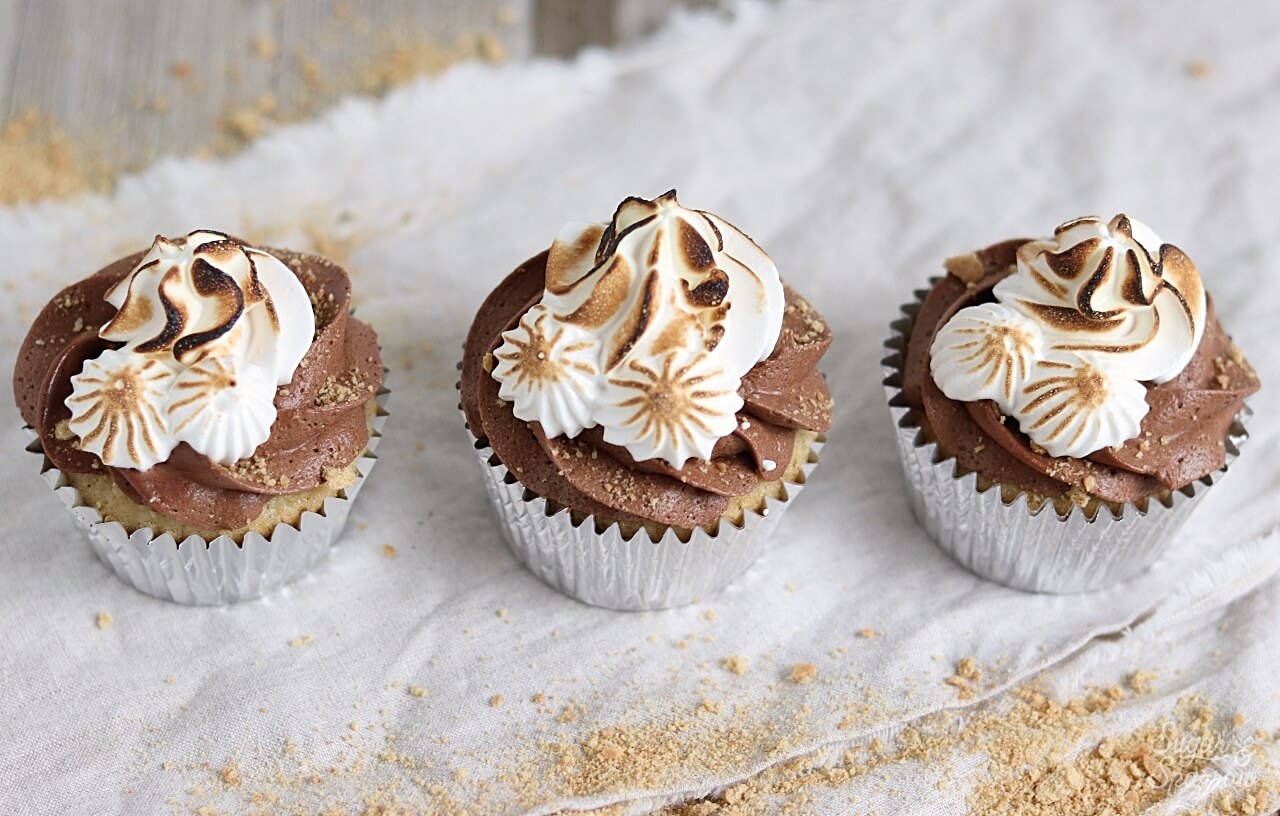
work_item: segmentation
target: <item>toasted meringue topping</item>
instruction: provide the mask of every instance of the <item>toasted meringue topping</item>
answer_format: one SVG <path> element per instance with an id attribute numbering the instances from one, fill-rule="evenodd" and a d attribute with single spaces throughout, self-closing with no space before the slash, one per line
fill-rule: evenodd
<path id="1" fill-rule="evenodd" d="M 573 437 L 586 428 L 603 425 L 605 441 L 624 446 L 636 460 L 661 459 L 678 468 L 690 457 L 708 458 L 716 439 L 733 431 L 742 400 L 736 393 L 743 375 L 772 352 L 780 331 L 785 303 L 780 277 L 771 259 L 744 233 L 713 214 L 681 207 L 673 190 L 654 200 L 624 199 L 608 225 L 573 223 L 563 228 L 549 251 L 544 296 L 497 350 L 494 374 L 518 418 L 541 423 L 546 434 Z"/>
<path id="2" fill-rule="evenodd" d="M 705 353 L 676 349 L 653 361 L 656 369 L 638 359 L 631 359 L 610 377 L 597 410 L 606 441 L 632 449 L 637 446 L 654 450 L 651 457 L 682 464 L 690 458 L 709 460 L 716 440 L 733 432 L 737 426 L 736 411 L 743 405 L 737 391 L 740 380 L 730 375 Z"/>
<path id="3" fill-rule="evenodd" d="M 991 399 L 1018 421 L 1022 431 L 1052 455 L 1082 457 L 1106 447 L 1117 447 L 1137 435 L 1148 408 L 1142 383 L 1170 381 L 1183 370 L 1197 349 L 1205 327 L 1207 307 L 1205 292 L 1194 264 L 1177 247 L 1162 242 L 1149 228 L 1123 214 L 1106 223 L 1096 217 L 1079 218 L 1060 225 L 1052 238 L 1029 242 L 1018 248 L 1016 270 L 992 289 L 997 302 L 960 309 L 939 331 L 932 345 L 931 372 L 940 389 L 950 398 L 965 401 Z"/>
<path id="4" fill-rule="evenodd" d="M 87 360 L 81 372 L 71 378 L 72 392 L 65 402 L 72 413 L 68 426 L 79 439 L 79 448 L 96 454 L 108 466 L 145 469 L 167 459 L 177 443 L 170 433 L 166 413 L 168 390 L 175 377 L 174 370 L 159 360 L 117 350 L 105 350 L 98 358 Z"/>
<path id="5" fill-rule="evenodd" d="M 107 465 L 144 470 L 165 459 L 180 442 L 225 465 L 249 455 L 268 438 L 275 416 L 274 387 L 288 383 L 309 348 L 315 332 L 314 315 L 305 287 L 279 259 L 262 250 L 246 246 L 222 233 L 198 231 L 174 240 L 159 236 L 138 265 L 107 292 L 105 297 L 118 311 L 99 333 L 101 337 L 124 345 L 87 363 L 74 382 L 79 390 L 66 402 L 79 421 L 72 424 L 84 448 L 98 453 Z M 167 378 L 147 380 L 146 398 L 131 405 L 111 402 L 95 380 L 127 377 L 141 371 L 167 371 Z M 117 413 L 122 429 L 138 429 L 132 444 L 91 441 L 91 417 Z"/>
<path id="6" fill-rule="evenodd" d="M 544 431 L 550 437 L 562 435 L 573 437 L 595 423 L 591 415 L 591 409 L 599 390 L 597 359 L 599 355 L 599 341 L 569 324 L 556 323 L 544 305 L 538 304 L 529 310 L 516 328 L 503 334 L 504 346 L 495 353 L 496 363 L 493 375 L 501 382 L 499 397 L 513 401 L 517 416 L 530 415 L 542 417 Z"/>
<path id="7" fill-rule="evenodd" d="M 274 402 L 275 386 L 260 368 L 242 365 L 236 357 L 209 357 L 185 369 L 175 379 L 170 389 L 168 416 L 174 439 L 185 442 L 214 461 L 229 464 L 251 456 L 260 444 L 267 439 L 276 416 Z"/>

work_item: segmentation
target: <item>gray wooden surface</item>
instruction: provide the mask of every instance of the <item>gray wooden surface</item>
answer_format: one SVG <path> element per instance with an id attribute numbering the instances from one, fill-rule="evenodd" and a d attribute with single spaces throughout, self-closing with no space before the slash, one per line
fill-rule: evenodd
<path id="1" fill-rule="evenodd" d="M 74 141 L 118 169 L 138 167 L 162 155 L 206 150 L 223 153 L 255 135 L 265 123 L 307 117 L 348 93 L 377 93 L 414 75 L 442 69 L 452 58 L 523 59 L 533 54 L 570 55 L 585 45 L 614 45 L 654 31 L 676 6 L 710 6 L 718 0 L 339 0 L 0 0 L 0 122 L 14 121 L 33 111 L 51 119 Z"/>

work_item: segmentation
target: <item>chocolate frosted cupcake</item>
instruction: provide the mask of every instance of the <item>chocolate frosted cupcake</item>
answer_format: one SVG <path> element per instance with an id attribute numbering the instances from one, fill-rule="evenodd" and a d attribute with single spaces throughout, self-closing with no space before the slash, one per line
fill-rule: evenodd
<path id="1" fill-rule="evenodd" d="M 512 550 L 531 570 L 558 589 L 589 603 L 621 609 L 659 608 L 686 603 L 724 586 L 756 559 L 779 516 L 804 483 L 831 422 L 831 397 L 817 364 L 832 340 L 825 322 L 799 294 L 783 285 L 772 261 L 748 236 L 715 215 L 681 207 L 672 191 L 652 201 L 632 197 L 622 201 L 609 224 L 568 224 L 549 249 L 518 267 L 483 303 L 470 330 L 461 367 L 461 405 L 477 445 L 487 485 Z"/>
<path id="2" fill-rule="evenodd" d="M 948 273 L 904 310 L 908 317 L 895 323 L 886 380 L 914 511 L 940 546 L 977 573 L 1018 588 L 1058 592 L 1101 589 L 1131 576 L 1152 563 L 1196 502 L 1222 473 L 1244 439 L 1245 399 L 1260 387 L 1252 369 L 1219 323 L 1193 262 L 1136 220 L 1120 214 L 1108 223 L 1092 217 L 1065 222 L 1049 239 L 1008 241 L 946 262 Z"/>
<path id="3" fill-rule="evenodd" d="M 350 282 L 344 270 L 322 258 L 285 251 L 256 249 L 219 232 L 199 231 L 177 239 L 156 238 L 150 250 L 120 260 L 60 292 L 41 312 L 21 348 L 14 372 L 15 397 L 22 417 L 38 437 L 29 450 L 44 454 L 44 475 L 88 533 L 97 552 L 122 578 L 146 593 L 186 603 L 225 603 L 261 595 L 303 574 L 329 550 L 370 467 L 384 412 L 378 407 L 383 371 L 374 330 L 349 315 Z"/>

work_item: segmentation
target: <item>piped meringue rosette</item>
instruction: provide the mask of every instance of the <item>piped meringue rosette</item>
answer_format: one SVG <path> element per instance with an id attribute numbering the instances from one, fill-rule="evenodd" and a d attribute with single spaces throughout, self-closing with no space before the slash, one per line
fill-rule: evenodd
<path id="1" fill-rule="evenodd" d="M 830 331 L 816 309 L 782 282 L 771 259 L 745 233 L 713 214 L 681 207 L 673 191 L 652 200 L 630 198 L 621 202 L 609 224 L 568 224 L 547 251 L 522 264 L 482 304 L 469 333 L 461 366 L 461 408 L 476 443 L 488 489 L 513 553 L 535 573 L 560 590 L 589 603 L 621 609 L 661 608 L 690 602 L 727 584 L 759 556 L 783 509 L 803 486 L 831 423 L 831 396 L 817 364 L 831 343 Z"/>
<path id="2" fill-rule="evenodd" d="M 977 573 L 1009 585 L 1032 590 L 1066 592 L 1099 589 L 1122 581 L 1154 562 L 1197 500 L 1223 473 L 1245 438 L 1246 398 L 1260 387 L 1256 374 L 1219 323 L 1195 266 L 1181 250 L 1160 240 L 1149 227 L 1123 214 L 1108 221 L 1091 216 L 1066 222 L 1049 239 L 1008 241 L 946 262 L 948 272 L 902 311 L 885 362 L 886 384 L 914 512 L 941 547 Z"/>
<path id="3" fill-rule="evenodd" d="M 371 454 L 386 414 L 381 406 L 383 369 L 374 331 L 349 314 L 350 280 L 343 269 L 320 257 L 253 247 L 220 232 L 197 231 L 178 238 L 157 237 L 150 250 L 122 259 L 60 292 L 39 314 L 20 351 L 14 374 L 14 393 L 21 415 L 37 437 L 30 450 L 43 454 L 45 477 L 83 525 L 100 556 L 126 580 L 152 595 L 193 603 L 223 603 L 261 595 L 301 575 L 330 548 L 373 461 Z"/>

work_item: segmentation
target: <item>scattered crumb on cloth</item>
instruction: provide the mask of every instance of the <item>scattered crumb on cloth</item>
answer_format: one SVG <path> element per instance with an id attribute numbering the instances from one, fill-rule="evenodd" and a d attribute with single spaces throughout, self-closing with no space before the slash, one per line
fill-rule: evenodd
<path id="1" fill-rule="evenodd" d="M 444 763 L 407 746 L 415 740 L 389 721 L 365 723 L 342 738 L 340 760 L 303 753 L 295 739 L 280 739 L 280 747 L 251 768 L 232 759 L 219 763 L 166 760 L 163 768 L 182 774 L 189 811 L 221 807 L 243 813 L 304 812 L 316 803 L 344 802 L 351 813 L 433 813 L 482 816 L 509 811 L 512 801 L 525 809 L 570 797 L 603 796 L 676 785 L 692 766 L 712 776 L 730 773 L 752 755 L 772 764 L 763 772 L 713 795 L 664 808 L 665 816 L 763 816 L 775 813 L 804 813 L 817 796 L 851 794 L 877 782 L 874 772 L 905 763 L 927 763 L 943 770 L 937 789 L 963 788 L 970 812 L 1030 816 L 1136 816 L 1167 801 L 1182 783 L 1234 751 L 1252 751 L 1265 760 L 1280 734 L 1243 729 L 1243 718 L 1217 710 L 1208 698 L 1185 695 L 1163 714 L 1120 734 L 1107 727 L 1111 712 L 1149 692 L 1152 673 L 1138 671 L 1116 685 L 1088 688 L 1069 700 L 1056 700 L 1036 681 L 969 709 L 941 711 L 921 718 L 893 738 L 855 741 L 836 755 L 818 753 L 787 760 L 788 748 L 806 737 L 805 717 L 763 717 L 751 708 L 709 696 L 683 712 L 629 722 L 594 724 L 570 735 L 562 726 L 589 721 L 589 711 L 579 703 L 546 709 L 547 723 L 518 746 L 506 746 L 484 759 L 489 775 L 470 774 L 451 762 L 481 759 L 466 753 Z M 1202 815 L 1263 816 L 1280 801 L 1280 770 L 1264 761 L 1267 774 L 1215 797 Z M 974 756 L 984 762 L 982 774 L 954 772 Z M 955 677 L 980 678 L 979 667 L 959 661 Z M 502 705 L 502 695 L 493 696 L 489 705 Z"/>

